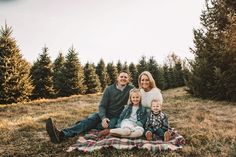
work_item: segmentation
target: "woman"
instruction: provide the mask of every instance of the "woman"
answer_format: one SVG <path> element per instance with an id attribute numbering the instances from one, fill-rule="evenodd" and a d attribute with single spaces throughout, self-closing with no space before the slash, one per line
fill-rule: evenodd
<path id="1" fill-rule="evenodd" d="M 160 103 L 163 103 L 163 98 L 160 89 L 156 87 L 155 81 L 151 73 L 147 71 L 143 71 L 139 76 L 138 81 L 140 90 L 142 97 L 142 105 L 146 108 L 149 113 L 150 111 L 151 105 L 151 101 L 154 99 L 156 99 L 160 101 Z"/>

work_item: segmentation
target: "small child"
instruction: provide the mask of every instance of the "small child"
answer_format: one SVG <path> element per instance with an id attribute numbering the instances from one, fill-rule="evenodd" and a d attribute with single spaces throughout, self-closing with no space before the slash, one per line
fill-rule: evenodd
<path id="1" fill-rule="evenodd" d="M 105 136 L 109 134 L 112 136 L 125 137 L 132 137 L 130 138 L 138 137 L 142 136 L 144 132 L 144 125 L 146 121 L 147 115 L 146 109 L 141 105 L 141 94 L 139 90 L 137 89 L 132 89 L 130 92 L 129 100 L 131 103 L 125 107 L 120 116 L 117 123 L 117 128 L 113 129 L 106 129 L 99 132 L 98 136 Z"/>
<path id="2" fill-rule="evenodd" d="M 171 136 L 170 132 L 167 130 L 169 129 L 168 118 L 166 114 L 162 112 L 162 104 L 159 100 L 155 99 L 154 98 L 151 102 L 151 111 L 146 123 L 145 128 L 146 133 L 145 134 L 147 140 L 149 141 L 153 139 L 153 135 L 157 136 L 163 140 L 165 141 L 169 141 Z"/>

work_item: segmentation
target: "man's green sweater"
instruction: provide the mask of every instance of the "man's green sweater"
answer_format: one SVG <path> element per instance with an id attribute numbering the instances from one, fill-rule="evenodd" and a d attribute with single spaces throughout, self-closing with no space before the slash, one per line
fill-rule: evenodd
<path id="1" fill-rule="evenodd" d="M 99 115 L 102 121 L 103 118 L 113 118 L 117 117 L 117 119 L 124 108 L 124 105 L 126 105 L 129 97 L 129 91 L 135 86 L 128 84 L 122 91 L 119 89 L 117 89 L 116 84 L 111 84 L 113 85 L 108 86 L 105 90 L 99 106 Z"/>

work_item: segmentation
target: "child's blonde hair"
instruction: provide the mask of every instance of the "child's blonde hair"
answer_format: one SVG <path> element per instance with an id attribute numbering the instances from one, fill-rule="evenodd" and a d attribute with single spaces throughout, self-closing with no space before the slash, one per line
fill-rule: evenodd
<path id="1" fill-rule="evenodd" d="M 158 99 L 153 99 L 151 102 L 151 107 L 152 107 L 153 102 L 156 102 L 162 106 L 162 102 Z"/>
<path id="2" fill-rule="evenodd" d="M 142 98 L 140 90 L 136 88 L 134 88 L 130 90 L 129 95 L 129 99 L 128 104 L 129 104 L 133 103 L 131 101 L 131 97 L 133 93 L 138 93 L 140 97 L 140 102 L 141 104 L 141 100 Z"/>

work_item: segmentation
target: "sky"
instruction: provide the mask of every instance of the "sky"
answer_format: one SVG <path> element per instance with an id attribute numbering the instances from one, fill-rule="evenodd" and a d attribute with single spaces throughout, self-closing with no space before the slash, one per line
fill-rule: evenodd
<path id="1" fill-rule="evenodd" d="M 23 56 L 27 60 L 32 63 L 38 58 L 44 46 L 49 47 L 49 55 L 53 61 L 61 51 L 66 56 L 69 48 L 74 47 L 82 64 L 88 62 L 97 63 L 102 57 L 106 63 L 111 62 L 115 63 L 119 60 L 124 63 L 125 61 L 129 63 L 138 63 L 142 56 L 149 58 L 153 56 L 160 65 L 164 63 L 168 54 L 174 52 L 182 59 L 187 58 L 194 59 L 193 55 L 188 48 L 194 47 L 193 40 L 193 29 L 197 29 L 201 27 L 200 22 L 200 15 L 204 7 L 204 0 L 36 0 L 0 0 L 0 25 L 4 26 L 5 22 L 14 29 L 12 36 L 15 38 Z"/>

